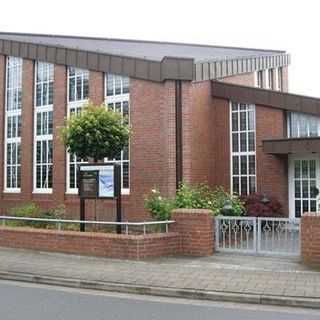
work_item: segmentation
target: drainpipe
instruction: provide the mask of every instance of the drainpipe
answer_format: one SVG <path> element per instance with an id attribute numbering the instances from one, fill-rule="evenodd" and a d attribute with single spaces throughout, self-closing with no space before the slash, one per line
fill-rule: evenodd
<path id="1" fill-rule="evenodd" d="M 175 108 L 176 130 L 176 189 L 177 191 L 179 187 L 182 182 L 183 178 L 183 163 L 182 140 L 182 84 L 181 80 L 176 80 L 175 83 Z"/>

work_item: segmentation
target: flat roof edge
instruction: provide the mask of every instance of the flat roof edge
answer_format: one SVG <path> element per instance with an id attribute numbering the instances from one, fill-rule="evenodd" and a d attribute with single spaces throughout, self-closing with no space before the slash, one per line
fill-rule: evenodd
<path id="1" fill-rule="evenodd" d="M 271 90 L 227 83 L 220 81 L 212 81 L 212 96 L 214 97 L 227 99 L 245 103 L 253 103 L 259 105 L 291 111 L 301 112 L 320 116 L 320 98 L 317 98 L 306 96 Z"/>

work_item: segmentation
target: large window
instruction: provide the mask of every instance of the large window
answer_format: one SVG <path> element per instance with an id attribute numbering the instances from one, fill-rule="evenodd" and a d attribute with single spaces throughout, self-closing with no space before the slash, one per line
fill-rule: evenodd
<path id="1" fill-rule="evenodd" d="M 256 86 L 259 88 L 263 88 L 264 86 L 264 74 L 263 70 L 259 70 L 261 71 L 257 71 L 256 74 Z"/>
<path id="2" fill-rule="evenodd" d="M 283 91 L 283 67 L 279 67 L 277 70 L 277 88 L 279 91 Z"/>
<path id="3" fill-rule="evenodd" d="M 276 89 L 274 87 L 274 69 L 268 69 L 268 88 L 272 90 Z"/>
<path id="4" fill-rule="evenodd" d="M 5 181 L 5 191 L 14 192 L 20 192 L 21 182 L 21 119 L 22 97 L 22 67 L 23 61 L 21 58 L 13 57 L 7 57 L 6 72 L 7 77 L 6 82 L 6 100 L 5 123 L 6 128 L 5 141 L 5 175 L 4 173 Z"/>
<path id="5" fill-rule="evenodd" d="M 35 91 L 35 119 L 34 121 L 35 125 L 34 136 L 35 141 L 34 156 L 34 192 L 52 192 L 52 188 L 53 146 L 53 92 L 54 70 L 53 64 L 38 62 L 36 64 Z"/>
<path id="6" fill-rule="evenodd" d="M 88 101 L 89 95 L 89 71 L 87 70 L 70 67 L 68 69 L 68 117 L 72 116 L 73 114 L 77 114 L 81 112 L 84 103 Z M 79 164 L 85 162 L 83 159 L 81 159 L 74 154 L 67 153 L 67 193 L 77 193 L 77 172 Z"/>
<path id="7" fill-rule="evenodd" d="M 311 137 L 320 136 L 320 118 L 316 116 L 311 115 L 297 112 L 289 112 L 288 115 L 288 137 L 296 138 L 297 137 Z"/>
<path id="8" fill-rule="evenodd" d="M 255 106 L 251 105 L 233 102 L 231 104 L 231 181 L 231 191 L 236 194 L 243 195 L 249 194 L 256 191 L 256 155 L 255 132 Z"/>
<path id="9" fill-rule="evenodd" d="M 128 77 L 110 74 L 107 74 L 105 84 L 105 102 L 108 108 L 114 111 L 121 113 L 123 117 L 123 121 L 129 122 L 129 108 L 130 104 L 129 97 L 129 79 Z M 122 193 L 129 193 L 129 166 L 129 144 L 115 159 L 107 160 L 105 161 L 112 163 L 117 163 L 121 165 L 122 183 Z"/>

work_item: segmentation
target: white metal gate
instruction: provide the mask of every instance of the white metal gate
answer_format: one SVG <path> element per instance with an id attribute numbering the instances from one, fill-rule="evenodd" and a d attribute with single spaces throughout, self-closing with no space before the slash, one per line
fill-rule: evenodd
<path id="1" fill-rule="evenodd" d="M 300 219 L 276 218 L 235 217 L 215 217 L 215 243 L 216 251 L 225 252 L 233 252 L 254 254 L 271 255 L 300 256 Z"/>

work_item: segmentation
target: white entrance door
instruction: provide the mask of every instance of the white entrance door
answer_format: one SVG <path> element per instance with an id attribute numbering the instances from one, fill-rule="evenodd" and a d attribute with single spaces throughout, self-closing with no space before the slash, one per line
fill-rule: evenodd
<path id="1" fill-rule="evenodd" d="M 319 180 L 320 176 L 320 159 L 318 154 L 310 154 L 306 155 L 289 155 L 289 162 L 289 218 L 300 218 L 302 213 L 307 212 L 313 212 L 317 211 L 318 207 Z"/>

